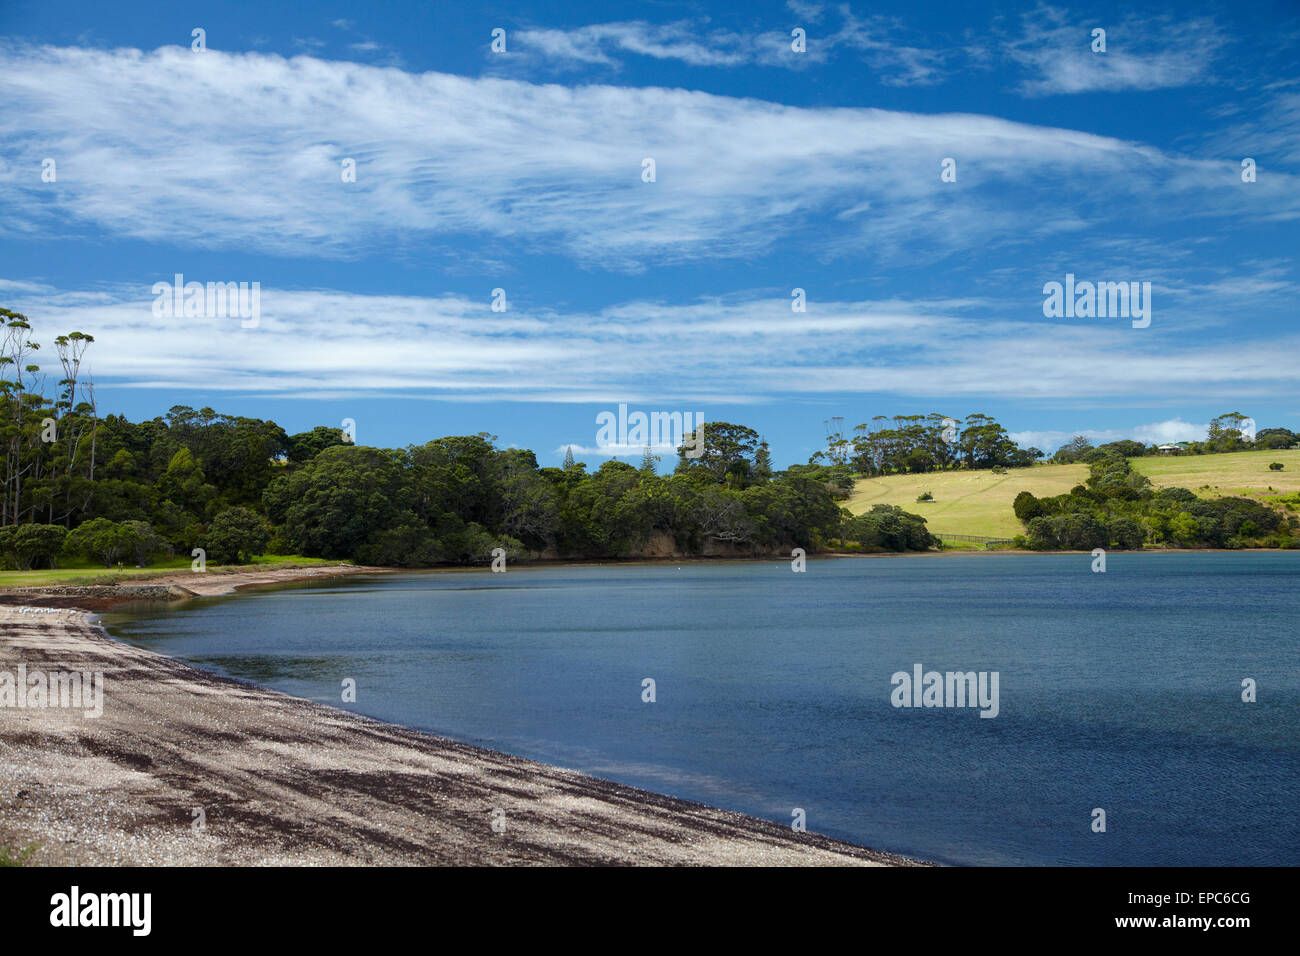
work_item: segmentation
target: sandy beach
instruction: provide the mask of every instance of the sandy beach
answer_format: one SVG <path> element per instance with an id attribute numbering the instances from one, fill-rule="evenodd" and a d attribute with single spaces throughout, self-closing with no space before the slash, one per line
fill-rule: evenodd
<path id="1" fill-rule="evenodd" d="M 790 827 L 637 789 L 373 720 L 204 672 L 166 657 L 114 641 L 78 605 L 112 600 L 10 591 L 0 612 L 0 672 L 102 672 L 103 716 L 89 717 L 81 709 L 0 707 L 0 846 L 11 855 L 31 846 L 27 865 L 915 865 L 916 861 L 832 840 Z M 370 570 L 346 567 L 252 572 L 236 575 L 179 575 L 147 582 L 214 596 L 243 586 Z"/>

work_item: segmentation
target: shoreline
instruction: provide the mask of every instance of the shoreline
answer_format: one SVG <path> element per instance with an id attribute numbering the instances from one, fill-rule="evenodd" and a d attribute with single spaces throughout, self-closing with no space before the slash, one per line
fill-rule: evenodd
<path id="1" fill-rule="evenodd" d="M 171 588 L 174 593 L 167 600 L 228 595 L 244 589 L 325 578 L 365 575 L 417 573 L 472 573 L 484 571 L 486 566 L 442 564 L 419 567 L 399 567 L 338 564 L 259 569 L 256 565 L 228 566 L 201 573 L 173 569 L 126 577 L 111 583 L 87 584 L 58 583 L 0 586 L 0 607 L 18 605 L 29 599 L 45 606 L 101 611 L 127 601 L 160 599 L 155 594 L 145 598 L 128 592 L 153 588 Z M 788 563 L 792 558 L 779 553 L 752 555 L 685 555 L 672 557 L 542 558 L 515 561 L 510 570 L 551 567 L 649 566 L 720 563 Z M 1001 555 L 1005 556 L 1092 555 L 1093 551 L 1079 550 L 986 549 L 964 548 L 947 550 L 861 552 L 839 551 L 812 552 L 805 557 L 811 561 L 834 558 L 877 559 L 944 557 L 948 556 Z M 1138 555 L 1284 553 L 1300 549 L 1274 548 L 1155 548 L 1125 549 L 1107 548 L 1106 554 Z"/>
<path id="2" fill-rule="evenodd" d="M 25 604 L 94 612 L 109 610 L 120 604 L 143 600 L 177 601 L 189 598 L 227 596 L 245 588 L 302 582 L 317 579 L 343 577 L 351 575 L 396 573 L 402 569 L 339 564 L 262 569 L 252 565 L 207 572 L 161 571 L 156 575 L 133 576 L 110 584 L 50 584 L 0 588 L 0 608 Z"/>
<path id="3" fill-rule="evenodd" d="M 103 672 L 103 716 L 94 719 L 74 709 L 0 707 L 0 759 L 7 777 L 0 785 L 0 850 L 14 856 L 34 846 L 25 865 L 810 865 L 926 866 L 931 864 L 793 829 L 785 825 L 636 788 L 387 723 L 222 676 L 113 639 L 87 610 L 58 605 L 52 614 L 0 605 L 0 671 L 25 663 L 27 670 Z M 229 594 L 242 588 L 375 571 L 336 566 L 301 576 L 300 569 L 221 575 L 232 580 L 207 582 L 202 596 Z"/>

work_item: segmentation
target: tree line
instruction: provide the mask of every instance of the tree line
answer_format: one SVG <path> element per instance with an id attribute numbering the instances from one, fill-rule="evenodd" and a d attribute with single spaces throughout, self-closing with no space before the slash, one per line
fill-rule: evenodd
<path id="1" fill-rule="evenodd" d="M 971 414 L 962 419 L 934 412 L 927 414 L 877 416 L 846 431 L 842 415 L 826 420 L 826 447 L 812 460 L 844 465 L 849 472 L 873 477 L 894 474 L 916 474 L 957 469 L 990 469 L 1028 467 L 1045 458 L 1057 464 L 1090 463 L 1114 456 L 1135 457 L 1163 454 L 1158 445 L 1124 439 L 1095 446 L 1085 435 L 1074 436 L 1049 457 L 1037 447 L 1020 448 L 1001 424 L 985 414 Z M 1265 428 L 1250 436 L 1247 417 L 1238 412 L 1228 412 L 1211 420 L 1205 441 L 1180 443 L 1179 454 L 1205 454 L 1253 450 L 1263 451 L 1300 447 L 1300 434 L 1281 427 Z"/>
<path id="2" fill-rule="evenodd" d="M 368 564 L 411 566 L 485 563 L 497 547 L 511 557 L 602 558 L 643 557 L 664 554 L 749 554 L 789 552 L 794 546 L 817 552 L 833 546 L 864 550 L 923 550 L 936 544 L 919 517 L 889 507 L 855 517 L 837 504 L 843 492 L 829 469 L 811 464 L 772 473 L 760 438 L 752 429 L 723 421 L 703 424 L 700 457 L 686 458 L 684 443 L 674 473 L 661 477 L 648 457 L 639 468 L 615 459 L 590 472 L 569 454 L 563 467 L 540 467 L 529 449 L 497 449 L 490 434 L 441 438 L 402 450 L 332 446 L 269 484 L 264 495 L 266 511 L 287 551 L 328 557 L 349 557 Z"/>
<path id="3" fill-rule="evenodd" d="M 527 449 L 499 448 L 490 434 L 442 437 L 400 450 L 357 446 L 339 429 L 320 426 L 292 436 L 274 422 L 176 405 L 167 414 L 142 423 L 96 412 L 92 382 L 80 370 L 92 338 L 75 332 L 54 341 L 62 376 L 49 398 L 26 317 L 3 309 L 4 333 L 0 372 L 0 437 L 6 450 L 0 511 L 0 561 L 17 569 L 48 566 L 71 557 L 140 565 L 202 547 L 211 561 L 234 564 L 262 554 L 292 554 L 392 566 L 486 563 L 498 547 L 513 557 L 610 558 L 679 554 L 754 554 L 837 548 L 868 551 L 929 549 L 937 544 L 919 517 L 885 505 L 855 517 L 839 506 L 853 485 L 848 467 L 817 463 L 774 471 L 766 442 L 749 427 L 725 422 L 705 422 L 698 445 L 687 435 L 672 474 L 660 476 L 649 452 L 639 468 L 614 459 L 592 471 L 568 454 L 563 468 L 542 467 Z"/>
<path id="4" fill-rule="evenodd" d="M 1282 427 L 1261 428 L 1252 437 L 1247 426 L 1248 418 L 1239 412 L 1230 412 L 1217 416 L 1209 424 L 1205 441 L 1178 443 L 1178 454 L 1201 455 L 1245 451 L 1267 451 L 1300 447 L 1300 434 Z M 1165 454 L 1158 445 L 1129 440 L 1119 440 L 1095 446 L 1086 436 L 1076 435 L 1052 456 L 1051 462 L 1063 464 L 1084 463 L 1090 464 L 1111 457 L 1121 456 L 1129 458 Z"/>
<path id="5" fill-rule="evenodd" d="M 1031 466 L 1045 454 L 1037 448 L 1021 449 L 1010 437 L 1005 428 L 989 416 L 977 413 L 958 420 L 939 413 L 877 416 L 846 433 L 842 416 L 826 420 L 826 449 L 813 459 L 846 466 L 853 472 L 869 476 L 925 473 L 959 468 L 982 469 Z"/>

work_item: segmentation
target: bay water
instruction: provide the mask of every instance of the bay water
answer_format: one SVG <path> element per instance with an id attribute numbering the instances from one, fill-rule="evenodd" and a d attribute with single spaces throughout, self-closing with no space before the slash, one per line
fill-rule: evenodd
<path id="1" fill-rule="evenodd" d="M 811 830 L 872 847 L 952 864 L 1203 865 L 1295 864 L 1300 857 L 1300 552 L 1108 555 L 1106 572 L 1093 573 L 1091 556 L 990 554 L 809 560 L 802 574 L 785 562 L 581 565 L 357 576 L 104 615 L 114 636 L 220 673 L 400 724 L 645 788 L 790 824 L 801 810 Z M 981 717 L 979 707 L 900 707 L 897 674 L 911 674 L 928 671 L 998 674 L 997 716 Z M 346 679 L 355 680 L 356 703 L 341 701 Z M 1254 681 L 1256 701 L 1242 701 L 1246 680 Z M 1096 832 L 1097 809 L 1105 811 L 1105 832 Z"/>

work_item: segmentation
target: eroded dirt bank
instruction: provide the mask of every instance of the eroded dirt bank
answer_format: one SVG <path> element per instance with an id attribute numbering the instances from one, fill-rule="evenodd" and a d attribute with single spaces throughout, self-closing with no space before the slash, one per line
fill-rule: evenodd
<path id="1" fill-rule="evenodd" d="M 0 671 L 101 671 L 104 676 L 103 715 L 95 719 L 73 709 L 0 707 L 0 849 L 11 852 L 36 844 L 28 864 L 108 865 L 489 864 L 704 864 L 907 865 L 913 861 L 808 834 L 795 834 L 789 827 L 636 789 L 386 724 L 206 673 L 171 659 L 113 641 L 82 612 L 31 613 L 0 606 Z"/>

